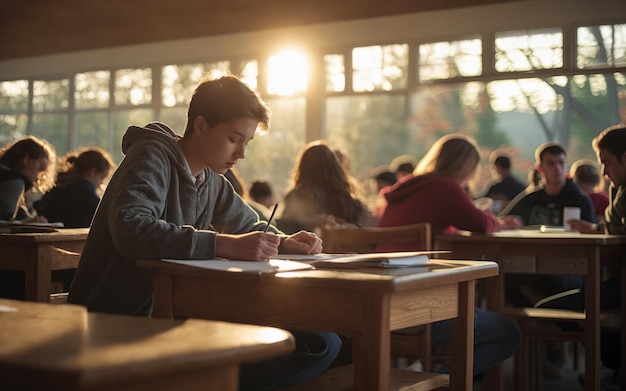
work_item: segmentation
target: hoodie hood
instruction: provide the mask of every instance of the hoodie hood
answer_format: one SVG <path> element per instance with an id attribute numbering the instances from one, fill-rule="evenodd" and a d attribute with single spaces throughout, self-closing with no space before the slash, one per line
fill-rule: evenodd
<path id="1" fill-rule="evenodd" d="M 129 126 L 123 137 L 122 142 L 122 152 L 126 155 L 134 148 L 144 148 L 146 147 L 155 148 L 170 156 L 170 161 L 178 163 L 180 171 L 188 173 L 191 178 L 193 178 L 186 159 L 178 143 L 182 136 L 177 135 L 172 129 L 165 124 L 160 122 L 151 122 L 144 127 L 134 126 Z"/>

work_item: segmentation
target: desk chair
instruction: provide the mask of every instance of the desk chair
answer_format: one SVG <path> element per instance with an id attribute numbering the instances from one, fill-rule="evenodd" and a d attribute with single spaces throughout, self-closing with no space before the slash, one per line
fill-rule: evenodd
<path id="1" fill-rule="evenodd" d="M 419 223 L 410 225 L 394 227 L 369 227 L 359 228 L 323 227 L 321 231 L 321 238 L 323 242 L 323 252 L 328 253 L 369 253 L 374 252 L 378 244 L 389 244 L 418 243 L 424 251 L 431 251 L 431 228 L 429 223 Z M 431 331 L 430 324 L 420 328 L 416 333 L 406 334 L 395 332 L 391 332 L 391 356 L 395 359 L 406 358 L 410 360 L 420 360 L 424 371 L 430 372 L 432 362 Z"/>

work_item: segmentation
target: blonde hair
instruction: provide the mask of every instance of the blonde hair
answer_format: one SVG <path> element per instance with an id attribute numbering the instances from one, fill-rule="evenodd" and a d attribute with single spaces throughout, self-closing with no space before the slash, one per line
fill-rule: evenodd
<path id="1" fill-rule="evenodd" d="M 436 141 L 426 154 L 420 161 L 414 172 L 417 176 L 430 173 L 454 178 L 462 180 L 468 179 L 476 170 L 480 161 L 480 156 L 477 145 L 474 139 L 468 136 L 460 134 L 451 134 L 442 137 Z"/>

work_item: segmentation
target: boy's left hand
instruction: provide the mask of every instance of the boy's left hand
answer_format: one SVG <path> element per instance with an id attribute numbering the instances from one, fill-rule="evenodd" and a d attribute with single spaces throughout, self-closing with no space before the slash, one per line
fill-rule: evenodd
<path id="1" fill-rule="evenodd" d="M 288 237 L 284 240 L 282 252 L 296 254 L 316 254 L 321 252 L 322 248 L 322 242 L 320 238 L 313 233 L 305 231 L 300 231 Z"/>

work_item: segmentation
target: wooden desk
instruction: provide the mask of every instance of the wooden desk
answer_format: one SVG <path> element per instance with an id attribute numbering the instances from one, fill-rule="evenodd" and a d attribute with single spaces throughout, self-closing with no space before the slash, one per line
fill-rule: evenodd
<path id="1" fill-rule="evenodd" d="M 0 269 L 20 270 L 25 272 L 26 301 L 50 302 L 50 296 L 51 270 L 76 269 L 89 231 L 88 227 L 78 229 L 60 229 L 56 232 L 46 233 L 0 233 Z"/>
<path id="2" fill-rule="evenodd" d="M 139 260 L 139 266 L 152 269 L 155 275 L 154 316 L 167 318 L 194 317 L 267 325 L 290 329 L 330 331 L 353 336 L 354 390 L 390 390 L 390 331 L 445 319 L 452 319 L 452 346 L 450 388 L 456 390 L 471 390 L 473 361 L 473 318 L 475 279 L 497 275 L 498 269 L 494 262 L 435 261 L 430 270 L 408 268 L 392 269 L 376 269 L 312 270 L 260 275 L 202 269 L 155 260 Z M 447 376 L 433 374 L 427 381 L 435 387 L 448 382 Z M 417 382 L 422 373 L 404 371 Z"/>
<path id="3" fill-rule="evenodd" d="M 72 305 L 57 305 L 0 299 L 0 306 L 16 307 L 18 312 L 0 312 L 0 390 L 57 390 L 61 391 L 84 390 L 138 391 L 179 390 L 221 390 L 236 391 L 238 387 L 238 369 L 240 363 L 265 359 L 292 351 L 295 345 L 291 334 L 281 329 L 192 319 L 180 321 L 88 313 L 84 307 Z"/>
<path id="4" fill-rule="evenodd" d="M 518 317 L 526 315 L 532 317 L 550 319 L 548 312 L 536 309 L 512 309 L 504 305 L 504 274 L 511 273 L 565 275 L 583 275 L 585 286 L 585 313 L 551 310 L 559 313 L 561 317 L 584 322 L 584 328 L 586 390 L 599 389 L 600 381 L 600 304 L 601 262 L 620 261 L 626 241 L 626 236 L 597 234 L 591 235 L 574 232 L 552 233 L 520 230 L 518 231 L 503 231 L 490 234 L 443 234 L 436 237 L 436 249 L 452 251 L 451 257 L 456 258 L 486 259 L 498 262 L 501 273 L 497 278 L 485 280 L 487 293 L 488 308 L 495 312 Z M 625 328 L 622 327 L 622 343 L 626 335 Z M 626 362 L 622 359 L 622 374 L 626 368 Z M 622 311 L 622 326 L 624 323 L 624 315 Z M 622 282 L 623 298 L 625 288 Z"/>

